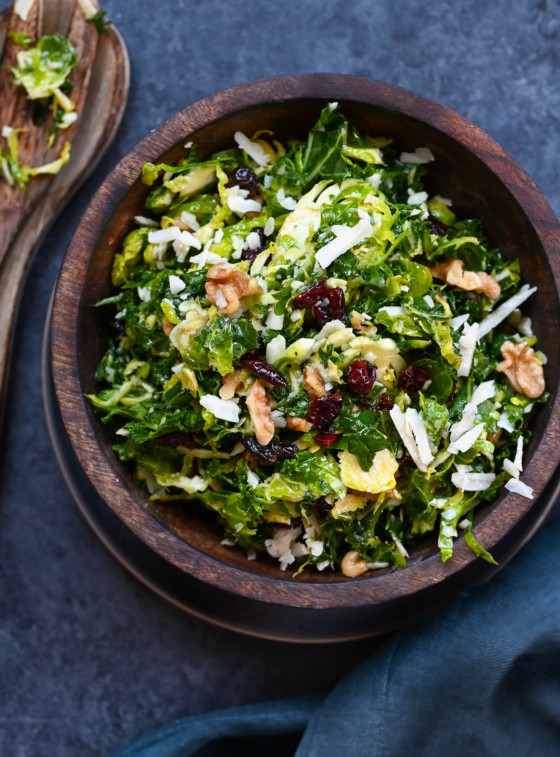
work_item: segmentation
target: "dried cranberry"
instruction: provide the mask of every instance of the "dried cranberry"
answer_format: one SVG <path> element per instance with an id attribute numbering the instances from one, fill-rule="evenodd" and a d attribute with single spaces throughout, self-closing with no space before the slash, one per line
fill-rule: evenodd
<path id="1" fill-rule="evenodd" d="M 312 509 L 320 516 L 325 517 L 331 512 L 332 506 L 327 501 L 325 496 L 322 496 L 315 501 L 312 505 Z"/>
<path id="2" fill-rule="evenodd" d="M 333 320 L 340 320 L 346 323 L 345 299 L 344 290 L 339 287 L 326 289 L 325 295 L 313 308 L 313 315 L 317 321 L 320 327 Z"/>
<path id="3" fill-rule="evenodd" d="M 430 215 L 428 221 L 429 221 L 430 229 L 431 233 L 437 235 L 438 237 L 445 236 L 447 232 L 446 227 L 438 220 L 434 217 Z"/>
<path id="4" fill-rule="evenodd" d="M 374 409 L 377 412 L 383 413 L 390 412 L 394 405 L 394 401 L 388 394 L 383 394 L 378 397 L 377 403 Z"/>
<path id="5" fill-rule="evenodd" d="M 254 198 L 259 190 L 258 180 L 256 174 L 251 168 L 244 166 L 238 166 L 229 174 L 227 186 L 230 187 L 237 186 L 249 192 L 249 197 Z"/>
<path id="6" fill-rule="evenodd" d="M 398 377 L 398 383 L 400 388 L 410 393 L 415 393 L 419 392 L 427 381 L 432 379 L 432 376 L 426 371 L 416 366 L 412 365 L 402 371 Z"/>
<path id="7" fill-rule="evenodd" d="M 403 475 L 402 468 L 407 467 L 416 467 L 414 462 L 410 456 L 404 455 L 398 459 L 397 457 L 398 469 L 393 476 L 397 479 Z"/>
<path id="8" fill-rule="evenodd" d="M 328 290 L 325 280 L 321 280 L 308 289 L 293 298 L 292 305 L 297 308 L 309 308 L 317 304 L 319 300 L 325 297 L 325 294 Z"/>
<path id="9" fill-rule="evenodd" d="M 314 436 L 314 441 L 319 445 L 323 447 L 327 447 L 332 445 L 341 435 L 341 434 L 325 432 L 324 433 L 318 434 Z"/>
<path id="10" fill-rule="evenodd" d="M 356 360 L 350 364 L 347 371 L 346 380 L 349 387 L 354 393 L 364 396 L 370 393 L 377 377 L 377 366 L 365 360 Z"/>
<path id="11" fill-rule="evenodd" d="M 256 351 L 252 351 L 241 357 L 240 361 L 241 365 L 255 375 L 273 386 L 278 386 L 287 387 L 287 380 L 274 366 L 253 354 Z"/>
<path id="12" fill-rule="evenodd" d="M 178 431 L 177 431 L 164 434 L 156 439 L 156 444 L 163 446 L 177 447 L 179 446 L 187 448 L 191 448 L 195 443 L 191 434 Z"/>
<path id="13" fill-rule="evenodd" d="M 346 322 L 345 299 L 344 291 L 340 287 L 328 288 L 325 281 L 321 280 L 307 290 L 296 296 L 292 301 L 293 306 L 299 308 L 313 308 L 312 313 L 320 327 L 333 320 L 338 319 Z"/>
<path id="14" fill-rule="evenodd" d="M 308 416 L 315 427 L 320 430 L 325 430 L 329 428 L 342 408 L 343 402 L 343 396 L 340 392 L 333 395 L 326 395 L 313 400 L 310 404 L 308 410 Z"/>
<path id="15" fill-rule="evenodd" d="M 110 325 L 112 332 L 118 337 L 126 335 L 126 326 L 123 320 L 118 319 L 114 319 Z"/>
<path id="16" fill-rule="evenodd" d="M 251 233 L 256 232 L 259 236 L 259 246 L 256 248 L 245 248 L 242 250 L 241 259 L 253 261 L 260 252 L 265 248 L 266 244 L 266 238 L 263 227 L 255 227 L 251 229 Z"/>
<path id="17" fill-rule="evenodd" d="M 266 445 L 259 444 L 255 437 L 244 437 L 240 441 L 246 449 L 259 465 L 265 466 L 272 465 L 278 461 L 286 460 L 293 457 L 297 454 L 298 450 L 297 446 L 292 443 L 283 443 L 271 441 Z"/>

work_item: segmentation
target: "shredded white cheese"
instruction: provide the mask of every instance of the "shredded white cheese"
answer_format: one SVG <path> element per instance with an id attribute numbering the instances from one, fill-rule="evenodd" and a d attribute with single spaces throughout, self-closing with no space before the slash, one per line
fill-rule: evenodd
<path id="1" fill-rule="evenodd" d="M 219 419 L 234 423 L 239 422 L 239 408 L 236 402 L 232 400 L 227 400 L 211 395 L 202 395 L 199 399 L 201 405 L 213 415 Z"/>
<path id="2" fill-rule="evenodd" d="M 228 205 L 230 209 L 237 214 L 242 215 L 248 212 L 259 212 L 262 206 L 261 203 L 255 200 L 245 198 L 240 195 L 230 195 L 228 197 Z"/>
<path id="3" fill-rule="evenodd" d="M 269 236 L 273 234 L 275 227 L 274 217 L 270 217 L 267 221 L 263 229 L 265 236 Z"/>
<path id="4" fill-rule="evenodd" d="M 516 479 L 519 478 L 520 471 L 515 464 L 510 459 L 506 458 L 503 462 L 503 468 L 511 477 Z"/>
<path id="5" fill-rule="evenodd" d="M 434 161 L 435 157 L 430 149 L 425 147 L 418 147 L 413 153 L 407 152 L 401 153 L 400 160 L 402 163 L 417 164 L 425 164 Z"/>
<path id="6" fill-rule="evenodd" d="M 458 331 L 469 319 L 469 313 L 463 314 L 450 319 L 449 323 L 452 330 Z"/>
<path id="7" fill-rule="evenodd" d="M 169 277 L 169 282 L 170 290 L 172 294 L 177 294 L 183 290 L 186 286 L 183 280 L 177 276 L 172 273 Z"/>
<path id="8" fill-rule="evenodd" d="M 199 250 L 202 248 L 202 244 L 199 239 L 198 239 L 189 232 L 183 230 L 173 242 L 173 248 L 176 254 L 177 259 L 180 263 L 184 261 L 190 249 L 194 247 Z M 174 229 L 178 227 L 170 227 Z"/>
<path id="9" fill-rule="evenodd" d="M 473 472 L 471 465 L 464 465 L 456 464 L 456 472 L 453 472 L 451 477 L 453 485 L 464 491 L 483 491 L 488 489 L 493 483 L 496 476 L 492 473 Z"/>
<path id="10" fill-rule="evenodd" d="M 523 448 L 524 441 L 523 436 L 519 436 L 517 443 L 516 454 L 514 462 L 515 466 L 521 471 L 523 470 L 522 462 Z"/>
<path id="11" fill-rule="evenodd" d="M 367 177 L 366 177 L 365 181 L 373 187 L 373 188 L 378 189 L 380 185 L 381 181 L 381 175 L 380 173 L 376 173 L 372 175 Z"/>
<path id="12" fill-rule="evenodd" d="M 197 264 L 199 269 L 208 264 L 214 265 L 215 264 L 224 262 L 224 258 L 223 258 L 216 254 L 208 251 L 205 251 L 191 257 L 189 262 Z"/>
<path id="13" fill-rule="evenodd" d="M 258 232 L 252 231 L 247 236 L 245 241 L 246 249 L 255 250 L 259 248 L 261 243 L 260 236 Z"/>
<path id="14" fill-rule="evenodd" d="M 449 444 L 448 449 L 450 453 L 455 454 L 468 451 L 478 439 L 485 428 L 483 423 L 473 427 L 463 434 L 457 439 Z"/>
<path id="15" fill-rule="evenodd" d="M 195 215 L 191 212 L 183 211 L 181 214 L 180 220 L 186 225 L 188 225 L 193 231 L 197 231 L 200 227 L 200 225 Z"/>
<path id="16" fill-rule="evenodd" d="M 266 358 L 267 362 L 273 365 L 278 359 L 286 349 L 286 341 L 284 335 L 278 335 L 271 340 L 267 345 L 266 350 Z"/>
<path id="17" fill-rule="evenodd" d="M 470 326 L 465 323 L 463 335 L 459 338 L 459 348 L 462 359 L 462 361 L 457 371 L 457 375 L 464 377 L 469 376 L 472 365 L 475 350 L 478 342 L 479 334 L 479 324 L 475 323 Z"/>
<path id="18" fill-rule="evenodd" d="M 269 157 L 264 150 L 261 145 L 251 141 L 248 137 L 238 130 L 234 135 L 234 138 L 239 147 L 243 150 L 260 166 L 266 166 L 269 161 Z"/>
<path id="19" fill-rule="evenodd" d="M 474 391 L 471 399 L 471 403 L 477 406 L 481 404 L 485 401 L 494 397 L 496 391 L 495 380 L 490 380 L 480 384 Z"/>
<path id="20" fill-rule="evenodd" d="M 276 198 L 279 205 L 285 209 L 289 211 L 295 210 L 297 206 L 297 202 L 293 197 L 289 197 L 285 195 L 285 190 L 282 188 L 280 188 L 277 193 Z"/>
<path id="21" fill-rule="evenodd" d="M 179 239 L 181 235 L 181 231 L 177 226 L 172 226 L 165 229 L 159 229 L 155 231 L 150 231 L 148 234 L 148 242 L 151 244 L 163 244 L 175 241 Z"/>
<path id="22" fill-rule="evenodd" d="M 272 420 L 275 427 L 280 428 L 285 428 L 287 424 L 287 420 L 283 413 L 279 410 L 272 410 L 270 415 Z"/>
<path id="23" fill-rule="evenodd" d="M 496 310 L 491 312 L 481 321 L 479 331 L 479 339 L 485 336 L 504 320 L 517 308 L 535 292 L 537 291 L 537 287 L 530 287 L 525 283 L 518 292 L 499 306 Z"/>
<path id="24" fill-rule="evenodd" d="M 533 491 L 532 488 L 516 478 L 512 478 L 505 484 L 505 488 L 514 493 L 520 494 L 522 496 L 528 499 L 534 499 Z"/>
<path id="25" fill-rule="evenodd" d="M 404 444 L 418 468 L 422 471 L 426 473 L 428 464 L 433 461 L 433 456 L 430 447 L 427 431 L 420 413 L 412 408 L 408 408 L 404 414 L 396 404 L 390 411 L 390 415 L 397 430 Z"/>
<path id="26" fill-rule="evenodd" d="M 139 215 L 134 217 L 134 221 L 138 224 L 142 226 L 146 226 L 151 227 L 158 228 L 159 226 L 158 222 L 154 219 L 153 219 Z"/>
<path id="27" fill-rule="evenodd" d="M 268 314 L 265 322 L 265 326 L 269 329 L 276 331 L 280 331 L 283 327 L 284 319 L 284 315 L 276 315 L 273 309 L 271 309 Z"/>
<path id="28" fill-rule="evenodd" d="M 315 259 L 324 270 L 336 259 L 345 252 L 364 241 L 373 233 L 373 228 L 368 214 L 359 208 L 358 213 L 360 220 L 354 227 L 342 225 L 333 225 L 332 230 L 335 235 L 335 239 L 330 241 L 315 254 Z"/>
<path id="29" fill-rule="evenodd" d="M 383 306 L 378 309 L 378 312 L 386 312 L 389 317 L 392 318 L 405 315 L 405 309 L 401 306 Z"/>

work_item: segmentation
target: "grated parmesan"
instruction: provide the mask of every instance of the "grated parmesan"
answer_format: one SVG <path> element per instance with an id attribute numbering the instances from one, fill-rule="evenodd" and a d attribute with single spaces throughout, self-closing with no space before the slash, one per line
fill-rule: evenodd
<path id="1" fill-rule="evenodd" d="M 255 200 L 245 198 L 240 195 L 230 195 L 228 197 L 228 205 L 230 210 L 240 215 L 250 212 L 259 212 L 262 207 L 261 203 Z"/>
<path id="2" fill-rule="evenodd" d="M 278 359 L 286 349 L 286 341 L 284 335 L 278 335 L 271 340 L 267 345 L 266 350 L 266 358 L 267 362 L 273 365 Z"/>
<path id="3" fill-rule="evenodd" d="M 426 428 L 423 421 L 422 416 L 418 411 L 408 407 L 405 413 L 401 411 L 397 404 L 389 412 L 398 433 L 416 465 L 421 471 L 426 472 L 428 464 L 433 460 Z"/>
<path id="4" fill-rule="evenodd" d="M 268 314 L 267 318 L 265 322 L 265 326 L 270 329 L 275 331 L 279 331 L 283 328 L 284 316 L 275 314 L 273 309 L 271 309 Z"/>
<path id="5" fill-rule="evenodd" d="M 431 150 L 425 147 L 418 147 L 413 153 L 407 152 L 401 153 L 400 160 L 402 163 L 417 164 L 426 164 L 435 160 L 435 158 Z"/>
<path id="6" fill-rule="evenodd" d="M 512 478 L 505 484 L 505 488 L 514 493 L 520 494 L 522 496 L 528 499 L 534 499 L 533 492 L 532 488 L 516 478 Z"/>
<path id="7" fill-rule="evenodd" d="M 358 213 L 360 220 L 355 226 L 351 227 L 343 225 L 333 225 L 332 230 L 335 235 L 335 239 L 330 241 L 315 254 L 315 259 L 324 270 L 336 259 L 347 251 L 364 241 L 373 233 L 373 228 L 368 214 L 359 208 Z"/>
<path id="8" fill-rule="evenodd" d="M 504 320 L 517 308 L 535 292 L 537 291 L 537 287 L 530 287 L 525 283 L 518 292 L 499 306 L 496 310 L 491 312 L 481 321 L 479 331 L 479 337 L 481 338 L 485 336 Z"/>
<path id="9" fill-rule="evenodd" d="M 171 274 L 169 277 L 169 283 L 170 289 L 172 294 L 177 294 L 187 287 L 182 279 L 175 275 Z"/>
<path id="10" fill-rule="evenodd" d="M 251 141 L 246 135 L 239 131 L 234 133 L 234 138 L 239 147 L 260 166 L 266 166 L 269 161 L 269 157 L 264 150 L 261 145 Z"/>
<path id="11" fill-rule="evenodd" d="M 471 465 L 464 465 L 456 464 L 456 472 L 452 473 L 451 479 L 454 486 L 463 491 L 483 491 L 488 489 L 493 484 L 496 477 L 494 473 L 484 473 L 472 471 Z"/>
<path id="12" fill-rule="evenodd" d="M 462 361 L 457 371 L 458 376 L 466 377 L 469 376 L 472 365 L 474 354 L 479 338 L 479 324 L 475 323 L 470 326 L 465 323 L 463 335 L 459 338 L 459 348 L 462 359 Z"/>
<path id="13" fill-rule="evenodd" d="M 234 423 L 239 422 L 239 408 L 236 402 L 232 400 L 227 400 L 211 395 L 204 395 L 199 398 L 200 404 L 209 412 L 217 418 L 223 420 Z"/>
<path id="14" fill-rule="evenodd" d="M 289 211 L 295 210 L 297 206 L 296 200 L 292 197 L 287 197 L 283 188 L 280 188 L 277 193 L 276 198 L 279 205 L 285 209 Z"/>
<path id="15" fill-rule="evenodd" d="M 471 399 L 471 403 L 477 406 L 481 404 L 485 401 L 494 397 L 496 391 L 495 380 L 490 380 L 480 384 L 474 391 Z"/>

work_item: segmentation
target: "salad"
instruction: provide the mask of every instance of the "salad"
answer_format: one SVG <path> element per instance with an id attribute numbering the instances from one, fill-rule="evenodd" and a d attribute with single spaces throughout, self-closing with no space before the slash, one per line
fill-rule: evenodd
<path id="1" fill-rule="evenodd" d="M 269 133 L 235 134 L 230 148 L 202 160 L 190 141 L 178 165 L 145 164 L 142 180 L 153 189 L 111 268 L 115 294 L 96 305 L 106 308 L 115 333 L 96 371 L 100 390 L 88 398 L 114 435 L 116 454 L 134 466 L 135 476 L 153 500 L 168 501 L 171 507 L 205 507 L 215 512 L 224 530 L 224 543 L 244 547 L 250 560 L 265 551 L 287 568 L 339 569 L 350 578 L 380 568 L 405 566 L 410 547 L 435 531 L 443 562 L 452 557 L 454 539 L 462 534 L 476 555 L 494 560 L 471 532 L 476 505 L 494 499 L 502 486 L 531 499 L 533 491 L 520 480 L 529 417 L 536 404 L 547 400 L 543 375 L 544 355 L 536 350 L 531 321 L 518 310 L 536 289 L 520 282 L 520 264 L 490 245 L 479 220 L 457 218 L 449 198 L 427 195 L 422 180 L 435 156 L 426 146 L 404 153 L 387 138 L 359 134 L 334 102 L 326 107 L 305 140 L 281 144 Z"/>

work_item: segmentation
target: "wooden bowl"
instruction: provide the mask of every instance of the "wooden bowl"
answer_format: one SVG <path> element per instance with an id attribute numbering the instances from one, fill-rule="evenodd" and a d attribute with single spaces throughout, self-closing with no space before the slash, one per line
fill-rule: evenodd
<path id="1" fill-rule="evenodd" d="M 122 160 L 99 189 L 83 217 L 66 254 L 56 288 L 52 326 L 52 368 L 56 394 L 67 433 L 85 473 L 108 506 L 151 549 L 185 573 L 212 587 L 252 601 L 251 607 L 274 605 L 297 617 L 313 617 L 321 637 L 321 625 L 336 622 L 354 636 L 385 631 L 444 600 L 472 581 L 489 576 L 494 569 L 474 555 L 461 538 L 456 541 L 453 559 L 442 565 L 434 537 L 412 551 L 409 567 L 346 580 L 339 572 L 306 572 L 295 579 L 265 555 L 249 563 L 244 552 L 220 545 L 221 529 L 201 508 L 192 507 L 184 515 L 169 504 L 149 503 L 145 492 L 135 487 L 130 470 L 116 459 L 108 433 L 83 397 L 96 389 L 94 371 L 104 350 L 106 334 L 105 314 L 91 305 L 111 293 L 110 272 L 112 259 L 126 233 L 134 226 L 133 216 L 141 213 L 148 188 L 138 181 L 145 161 L 173 163 L 184 153 L 184 142 L 194 140 L 201 157 L 233 144 L 233 132 L 271 129 L 279 140 L 304 135 L 327 102 L 338 101 L 343 112 L 363 133 L 391 136 L 404 151 L 429 146 L 436 158 L 429 171 L 428 189 L 452 198 L 458 215 L 481 218 L 491 241 L 509 256 L 521 258 L 523 281 L 538 285 L 538 293 L 524 305 L 524 313 L 532 317 L 539 343 L 548 356 L 545 374 L 550 400 L 532 419 L 532 433 L 523 480 L 535 490 L 534 502 L 504 490 L 495 502 L 477 509 L 474 532 L 478 540 L 504 564 L 533 533 L 552 504 L 543 494 L 560 458 L 558 396 L 560 355 L 557 347 L 560 269 L 560 227 L 550 207 L 528 175 L 493 139 L 458 114 L 430 100 L 394 86 L 350 76 L 315 74 L 267 79 L 233 87 L 187 107 L 151 132 Z"/>

